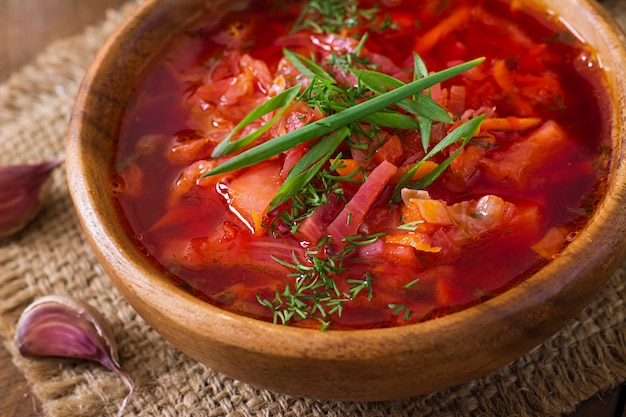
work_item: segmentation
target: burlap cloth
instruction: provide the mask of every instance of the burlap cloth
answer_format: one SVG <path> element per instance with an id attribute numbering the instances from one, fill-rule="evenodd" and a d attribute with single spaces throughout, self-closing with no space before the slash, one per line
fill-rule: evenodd
<path id="1" fill-rule="evenodd" d="M 119 378 L 99 365 L 91 362 L 26 359 L 20 356 L 13 342 L 18 315 L 31 300 L 45 294 L 68 294 L 84 299 L 99 309 L 112 324 L 119 344 L 123 369 L 135 381 L 136 393 L 127 406 L 125 415 L 133 416 L 417 416 L 557 416 L 573 410 L 578 403 L 626 380 L 626 269 L 620 269 L 588 308 L 559 333 L 518 360 L 484 377 L 445 391 L 406 400 L 381 403 L 349 403 L 323 402 L 291 397 L 260 390 L 217 373 L 190 359 L 169 345 L 136 314 L 109 281 L 92 252 L 79 225 L 67 189 L 63 168 L 55 170 L 43 210 L 35 221 L 21 233 L 0 243 L 0 331 L 17 367 L 26 375 L 47 416 L 114 416 L 126 393 L 126 387 Z M 15 163 L 33 163 L 63 155 L 64 136 L 74 95 L 88 63 L 104 40 L 138 4 L 130 3 L 119 10 L 109 11 L 101 25 L 88 28 L 80 35 L 54 43 L 30 65 L 16 73 L 0 87 L 0 165 Z M 603 2 L 621 22 L 626 22 L 626 2 L 614 0 Z"/>

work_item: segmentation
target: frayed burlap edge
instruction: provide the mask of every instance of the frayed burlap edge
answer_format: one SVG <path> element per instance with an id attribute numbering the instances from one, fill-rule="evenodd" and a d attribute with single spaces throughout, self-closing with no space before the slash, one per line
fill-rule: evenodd
<path id="1" fill-rule="evenodd" d="M 592 304 L 559 333 L 521 358 L 493 373 L 455 388 L 411 399 L 381 403 L 349 403 L 323 402 L 291 397 L 260 390 L 212 371 L 175 350 L 137 316 L 112 285 L 97 262 L 78 224 L 67 189 L 64 169 L 54 171 L 42 212 L 28 228 L 9 240 L 0 243 L 0 330 L 16 365 L 27 377 L 47 416 L 114 416 L 126 393 L 126 387 L 116 376 L 95 364 L 78 361 L 49 359 L 27 359 L 20 356 L 13 342 L 16 322 L 22 309 L 36 297 L 51 293 L 68 294 L 82 298 L 98 308 L 112 324 L 119 346 L 124 370 L 135 381 L 136 393 L 125 411 L 128 416 L 274 416 L 280 417 L 369 416 L 557 416 L 573 410 L 578 403 L 601 391 L 611 388 L 626 378 L 626 311 L 624 307 L 626 275 L 624 266 L 617 271 Z M 88 63 L 104 40 L 139 3 L 133 2 L 118 10 L 109 12 L 101 25 L 88 28 L 83 34 L 53 44 L 33 63 L 15 74 L 0 87 L 0 164 L 43 161 L 63 154 L 64 136 L 73 99 Z"/>

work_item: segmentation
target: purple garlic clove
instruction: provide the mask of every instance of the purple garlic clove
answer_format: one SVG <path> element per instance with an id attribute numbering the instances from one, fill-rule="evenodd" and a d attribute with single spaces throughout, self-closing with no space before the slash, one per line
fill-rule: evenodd
<path id="1" fill-rule="evenodd" d="M 36 215 L 40 208 L 40 193 L 51 172 L 63 162 L 63 157 L 53 160 L 34 165 L 17 165 L 0 167 L 0 239 L 18 232 L 26 226 Z"/>
<path id="2" fill-rule="evenodd" d="M 113 370 L 112 367 L 119 367 L 117 348 L 111 328 L 100 313 L 88 304 L 76 299 L 67 296 L 49 295 L 36 300 L 25 309 L 18 322 L 17 328 L 16 341 L 21 354 L 25 356 L 51 356 L 86 359 L 100 362 L 104 357 L 106 367 Z"/>
<path id="3" fill-rule="evenodd" d="M 128 400 L 134 391 L 132 382 L 120 369 L 117 346 L 111 327 L 101 314 L 90 305 L 80 300 L 68 296 L 54 295 L 49 295 L 37 299 L 24 310 L 18 321 L 15 341 L 22 356 L 61 357 L 90 360 L 98 362 L 121 377 L 129 388 L 129 393 L 125 399 L 120 410 L 120 415 Z"/>

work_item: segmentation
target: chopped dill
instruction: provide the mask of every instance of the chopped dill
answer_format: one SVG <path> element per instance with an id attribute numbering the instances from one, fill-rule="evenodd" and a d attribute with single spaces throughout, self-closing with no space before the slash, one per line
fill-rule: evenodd
<path id="1" fill-rule="evenodd" d="M 366 272 L 362 280 L 351 279 L 345 282 L 351 286 L 347 292 L 342 292 L 334 279 L 347 269 L 348 256 L 357 250 L 357 246 L 353 244 L 348 244 L 339 253 L 321 256 L 320 249 L 307 250 L 305 262 L 299 260 L 296 254 L 292 252 L 292 260 L 288 261 L 276 257 L 272 257 L 276 262 L 292 270 L 286 277 L 295 279 L 293 284 L 287 283 L 282 291 L 276 290 L 273 299 L 266 299 L 257 294 L 257 301 L 272 311 L 274 324 L 287 324 L 293 321 L 312 319 L 319 321 L 324 329 L 329 326 L 328 317 L 334 314 L 341 316 L 344 304 L 352 300 L 365 290 L 369 301 L 373 298 L 372 284 L 373 278 L 370 272 Z M 379 235 L 360 236 L 352 241 L 358 243 L 377 240 Z"/>
<path id="2" fill-rule="evenodd" d="M 418 278 L 404 285 L 404 288 L 408 289 L 412 287 L 420 281 L 420 278 Z"/>
<path id="3" fill-rule="evenodd" d="M 398 316 L 402 313 L 402 319 L 406 321 L 410 319 L 411 314 L 411 310 L 408 306 L 401 304 L 390 304 L 389 303 L 388 308 L 392 310 L 392 316 Z"/>
<path id="4" fill-rule="evenodd" d="M 358 7 L 359 0 L 310 0 L 305 2 L 305 5 L 293 26 L 292 33 L 307 29 L 319 33 L 335 33 L 361 26 L 371 26 L 379 12 L 379 8 L 362 9 Z M 386 19 L 380 27 L 385 28 L 390 27 L 391 23 Z"/>
<path id="5" fill-rule="evenodd" d="M 397 226 L 397 229 L 407 231 L 415 231 L 419 229 L 419 225 L 424 223 L 426 221 L 422 220 L 418 220 L 416 221 L 409 222 L 407 223 L 403 223 Z"/>
<path id="6" fill-rule="evenodd" d="M 476 289 L 474 293 L 477 298 L 491 298 L 495 297 L 495 294 L 491 292 L 486 291 L 482 289 Z"/>

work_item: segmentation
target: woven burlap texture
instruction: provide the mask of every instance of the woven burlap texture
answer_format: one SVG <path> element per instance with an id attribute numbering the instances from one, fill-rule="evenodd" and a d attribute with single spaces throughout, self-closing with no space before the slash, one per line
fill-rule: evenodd
<path id="1" fill-rule="evenodd" d="M 67 294 L 81 298 L 99 309 L 112 324 L 118 342 L 124 371 L 134 380 L 136 391 L 125 411 L 128 416 L 281 416 L 288 417 L 341 416 L 556 416 L 572 411 L 579 402 L 626 379 L 626 309 L 623 304 L 626 297 L 626 271 L 618 270 L 592 304 L 559 333 L 529 353 L 505 367 L 482 378 L 451 389 L 420 397 L 384 403 L 351 403 L 323 402 L 286 396 L 258 389 L 219 374 L 190 359 L 169 345 L 136 314 L 109 281 L 92 252 L 78 223 L 66 185 L 66 174 L 63 167 L 54 172 L 42 211 L 35 221 L 19 234 L 0 243 L 0 331 L 16 365 L 27 377 L 47 416 L 115 416 L 126 393 L 126 386 L 114 374 L 92 362 L 50 359 L 27 359 L 20 356 L 13 341 L 17 319 L 27 303 L 44 294 Z M 139 3 L 129 3 L 119 10 L 109 11 L 103 23 L 77 36 L 54 43 L 30 65 L 15 74 L 0 87 L 0 165 L 40 162 L 63 154 L 65 133 L 74 96 L 87 66 L 104 40 Z"/>

